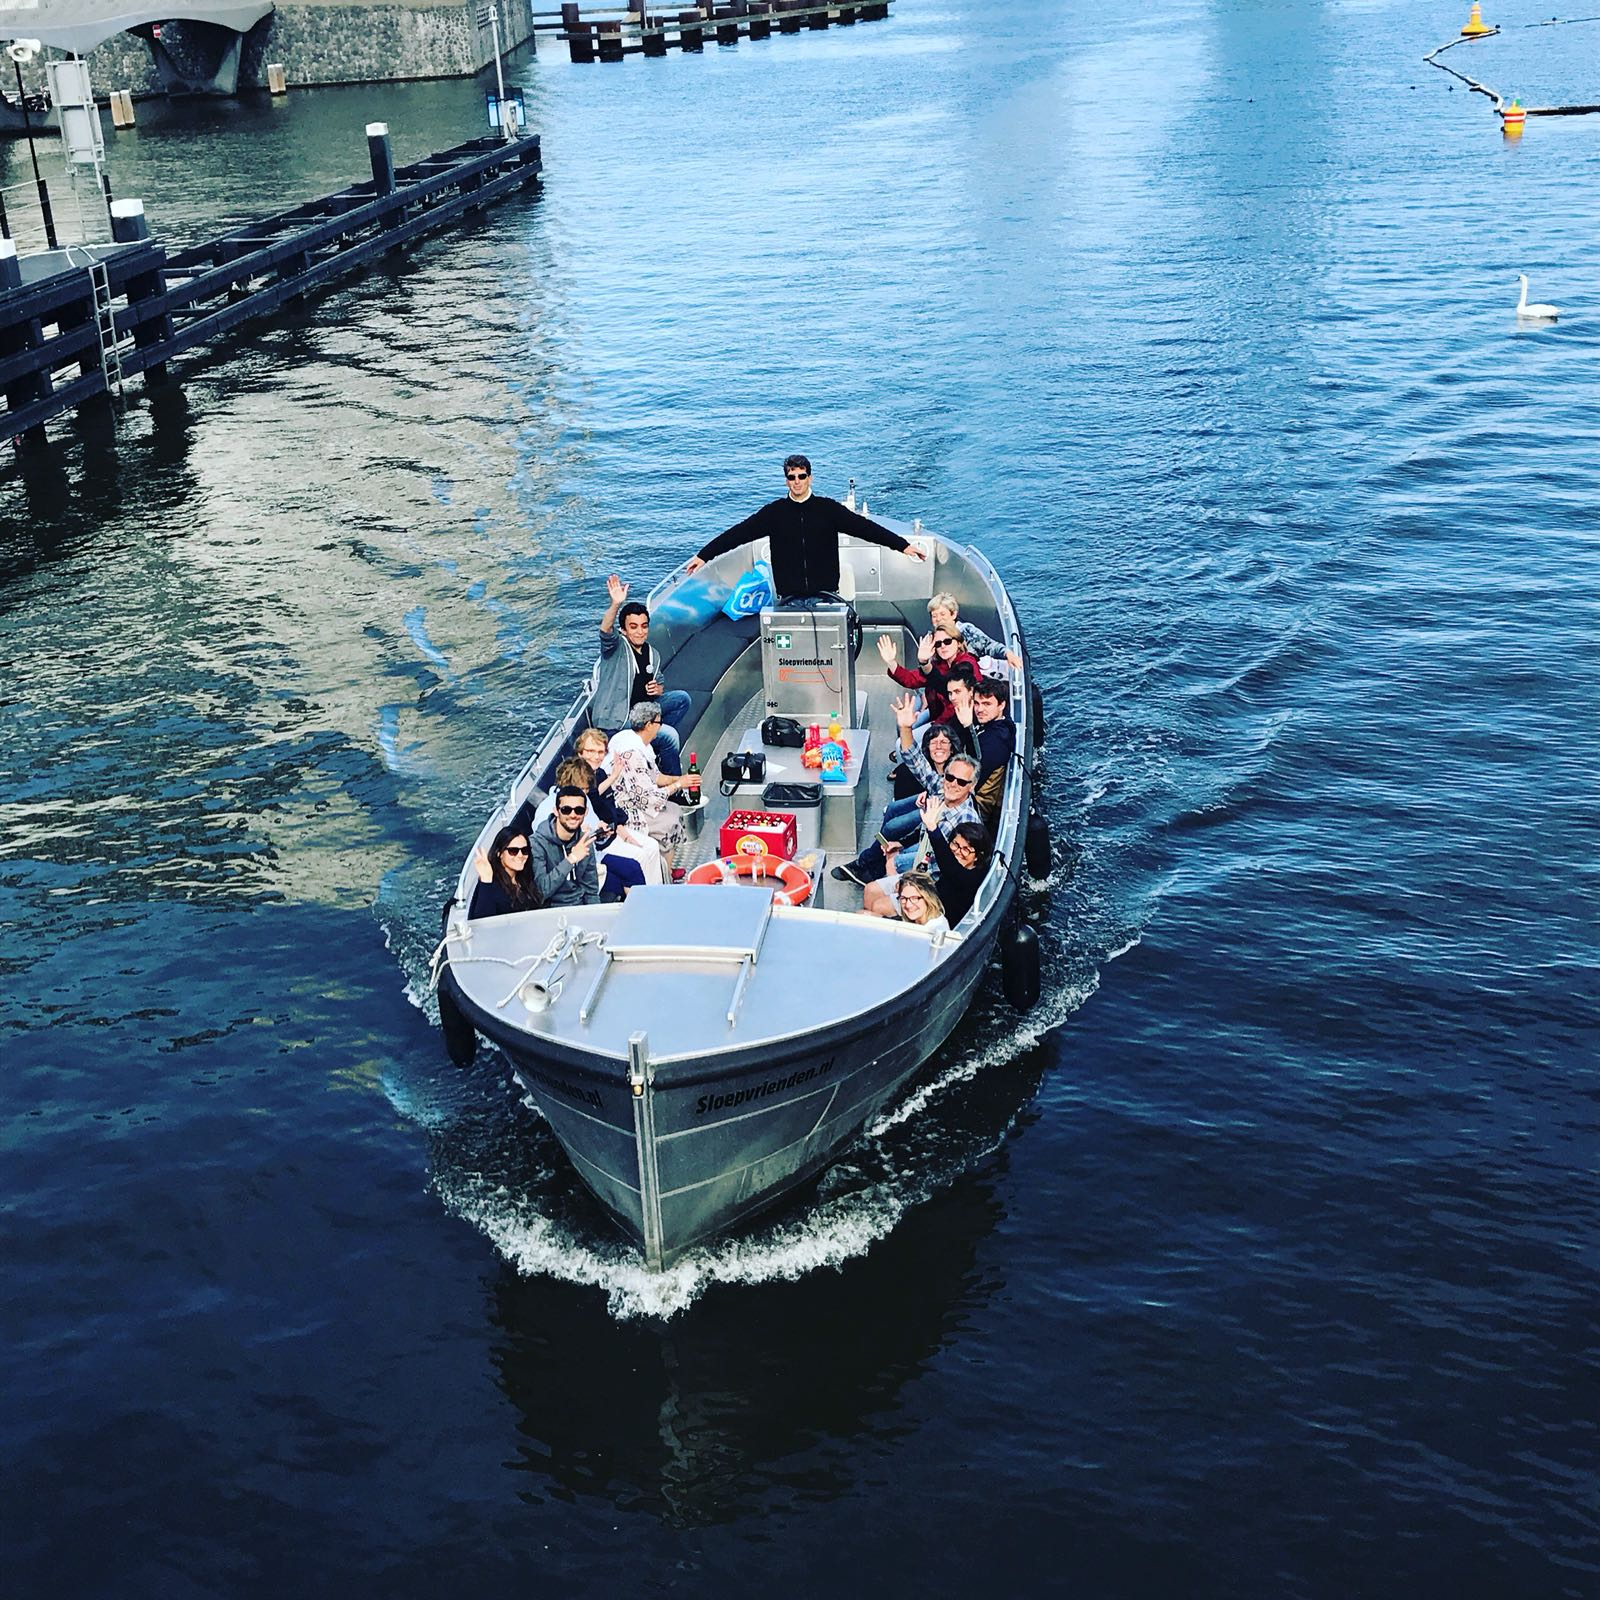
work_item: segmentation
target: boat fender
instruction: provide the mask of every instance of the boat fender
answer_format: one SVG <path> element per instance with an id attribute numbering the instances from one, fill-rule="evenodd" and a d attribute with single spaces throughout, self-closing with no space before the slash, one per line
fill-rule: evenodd
<path id="1" fill-rule="evenodd" d="M 1046 745 L 1046 723 L 1042 690 L 1035 681 L 1031 686 L 1031 706 L 1035 747 L 1041 749 Z"/>
<path id="2" fill-rule="evenodd" d="M 455 980 L 447 967 L 440 979 L 437 990 L 441 1027 L 450 1061 L 459 1068 L 469 1067 L 474 1062 L 477 1046 L 477 1032 L 459 1004 Z"/>
<path id="3" fill-rule="evenodd" d="M 1048 821 L 1042 813 L 1033 811 L 1027 825 L 1024 853 L 1027 869 L 1034 879 L 1044 879 L 1049 876 L 1052 866 L 1051 836 Z"/>
<path id="4" fill-rule="evenodd" d="M 1041 988 L 1040 949 L 1037 933 L 1031 926 L 1019 920 L 1002 938 L 1003 985 L 1008 1001 L 1019 1011 L 1029 1011 L 1039 1000 Z"/>

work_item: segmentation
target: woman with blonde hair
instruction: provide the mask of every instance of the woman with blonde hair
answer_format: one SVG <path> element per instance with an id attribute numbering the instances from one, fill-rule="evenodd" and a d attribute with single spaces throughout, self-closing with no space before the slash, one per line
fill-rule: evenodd
<path id="1" fill-rule="evenodd" d="M 895 886 L 895 901 L 898 920 L 918 925 L 930 934 L 947 929 L 949 925 L 944 912 L 944 907 L 932 877 L 922 871 L 909 871 L 900 875 Z"/>

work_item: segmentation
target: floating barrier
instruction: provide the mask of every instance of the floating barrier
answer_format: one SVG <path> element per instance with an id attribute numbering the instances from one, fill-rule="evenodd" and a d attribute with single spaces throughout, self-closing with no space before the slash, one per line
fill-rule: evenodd
<path id="1" fill-rule="evenodd" d="M 1507 137 L 1519 137 L 1529 116 L 1568 116 L 1600 113 L 1600 103 L 1571 104 L 1552 106 L 1523 106 L 1515 95 L 1509 99 L 1494 89 L 1436 59 L 1446 51 L 1475 40 L 1500 35 L 1503 30 L 1482 23 L 1480 5 L 1473 3 L 1468 24 L 1461 29 L 1461 35 L 1437 47 L 1422 58 L 1425 63 L 1436 67 L 1466 85 L 1471 92 L 1482 94 L 1491 101 L 1496 112 L 1502 118 L 1502 130 Z M 1550 28 L 1600 23 L 1600 16 L 1567 19 L 1552 18 L 1547 21 L 1523 25 L 1529 27 Z"/>

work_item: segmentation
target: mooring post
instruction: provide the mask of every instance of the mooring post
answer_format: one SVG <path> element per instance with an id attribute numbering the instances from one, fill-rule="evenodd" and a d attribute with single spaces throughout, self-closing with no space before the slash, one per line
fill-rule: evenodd
<path id="1" fill-rule="evenodd" d="M 642 52 L 647 57 L 665 57 L 667 53 L 667 42 L 665 30 L 659 20 L 647 19 L 641 31 Z"/>
<path id="2" fill-rule="evenodd" d="M 772 7 L 771 0 L 752 0 L 748 7 L 750 19 L 749 26 L 749 37 L 753 40 L 767 39 L 770 35 Z"/>
<path id="3" fill-rule="evenodd" d="M 375 196 L 393 195 L 396 189 L 392 151 L 390 144 L 388 124 L 380 122 L 367 124 L 365 130 L 368 142 Z"/>
<path id="4" fill-rule="evenodd" d="M 679 13 L 679 38 L 680 50 L 698 52 L 703 49 L 703 33 L 698 24 L 703 20 L 701 11 L 697 8 L 692 10 L 686 10 Z"/>
<path id="5" fill-rule="evenodd" d="M 3 320 L 3 307 L 0 307 L 0 357 L 11 357 L 35 349 L 42 341 L 42 332 L 38 318 L 8 323 Z M 4 395 L 12 412 L 49 397 L 52 387 L 48 369 L 42 369 L 20 376 L 5 386 Z M 21 287 L 21 272 L 15 242 L 6 238 L 0 241 L 0 293 Z M 23 432 L 18 438 L 19 443 L 31 446 L 44 445 L 47 438 L 44 426 L 40 424 Z"/>
<path id="6" fill-rule="evenodd" d="M 568 38 L 570 58 L 573 63 L 589 63 L 595 60 L 590 27 L 580 20 L 580 5 L 569 0 L 561 5 L 562 30 Z"/>
<path id="7" fill-rule="evenodd" d="M 824 30 L 829 26 L 830 18 L 829 13 L 825 10 L 816 10 L 806 19 L 811 30 Z"/>
<path id="8" fill-rule="evenodd" d="M 804 0 L 776 0 L 776 7 L 779 14 L 779 32 L 786 34 L 796 33 L 801 30 L 802 19 L 793 13 L 799 11 L 804 4 Z"/>
<path id="9" fill-rule="evenodd" d="M 622 23 L 620 19 L 601 20 L 597 25 L 598 41 L 598 59 L 604 62 L 614 61 L 619 62 L 624 59 L 622 32 Z"/>
<path id="10" fill-rule="evenodd" d="M 716 37 L 719 45 L 734 45 L 738 42 L 739 30 L 737 18 L 740 13 L 737 4 L 718 4 L 715 9 L 715 16 L 718 22 Z"/>
<path id="11" fill-rule="evenodd" d="M 841 5 L 837 10 L 836 22 L 841 25 L 853 25 L 857 19 L 857 11 L 855 7 L 850 5 Z"/>
<path id="12" fill-rule="evenodd" d="M 150 238 L 143 200 L 139 199 L 124 199 L 113 202 L 110 210 L 113 241 L 119 243 L 138 243 Z M 129 279 L 124 289 L 131 310 L 144 301 L 166 294 L 165 272 L 157 269 Z M 134 331 L 135 349 L 145 349 L 172 339 L 174 330 L 170 313 L 138 321 Z M 154 363 L 143 368 L 146 387 L 160 385 L 169 379 L 166 363 Z"/>

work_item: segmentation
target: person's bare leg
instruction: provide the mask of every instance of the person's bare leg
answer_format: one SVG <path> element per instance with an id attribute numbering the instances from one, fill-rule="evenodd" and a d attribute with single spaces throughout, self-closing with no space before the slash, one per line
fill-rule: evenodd
<path id="1" fill-rule="evenodd" d="M 895 877 L 888 877 L 869 884 L 864 891 L 863 910 L 870 915 L 892 919 L 898 913 L 893 891 L 895 882 Z"/>

